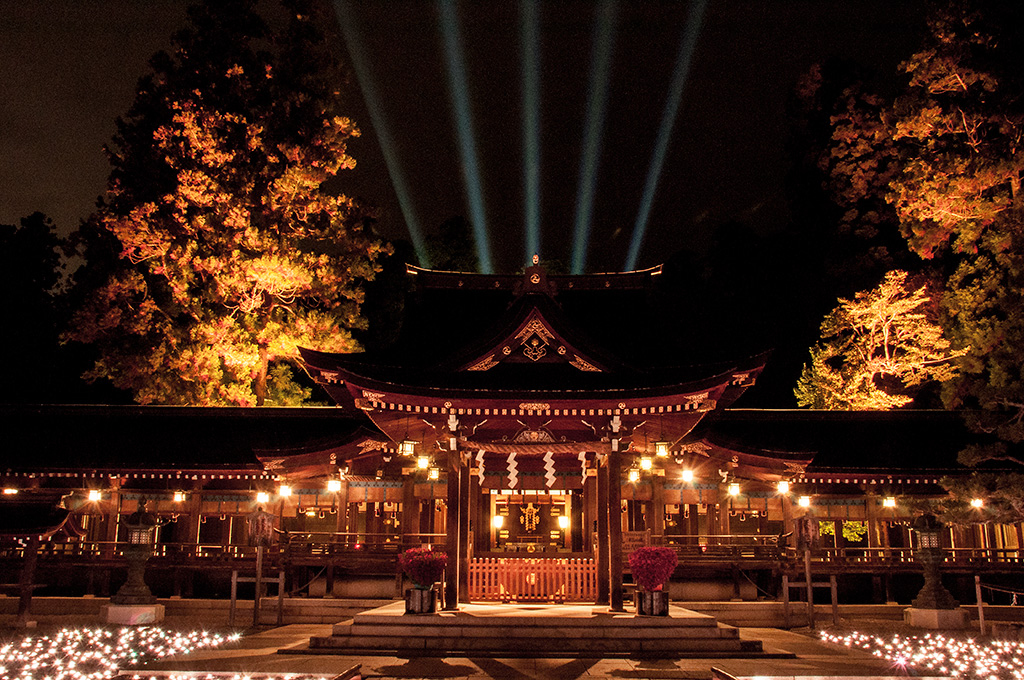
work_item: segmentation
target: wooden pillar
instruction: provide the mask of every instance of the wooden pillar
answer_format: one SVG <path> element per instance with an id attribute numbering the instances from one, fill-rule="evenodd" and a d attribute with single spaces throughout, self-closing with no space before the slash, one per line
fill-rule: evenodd
<path id="1" fill-rule="evenodd" d="M 865 512 L 865 518 L 867 529 L 868 549 L 878 548 L 879 544 L 876 496 L 872 493 L 867 495 L 864 502 Z"/>
<path id="2" fill-rule="evenodd" d="M 664 489 L 665 480 L 664 476 L 656 475 L 652 479 L 652 493 L 651 524 L 650 528 L 653 535 L 664 538 L 665 530 L 665 512 Z"/>
<path id="3" fill-rule="evenodd" d="M 610 545 L 609 536 L 609 470 L 607 458 L 599 464 L 597 483 L 597 547 L 597 594 L 596 605 L 609 605 L 609 549 Z"/>
<path id="4" fill-rule="evenodd" d="M 104 557 L 111 558 L 114 554 L 117 537 L 121 504 L 121 495 L 118 483 L 110 492 L 110 500 L 105 506 L 106 523 L 104 539 L 105 545 L 102 552 Z"/>
<path id="5" fill-rule="evenodd" d="M 469 564 L 470 544 L 472 537 L 470 532 L 471 522 L 471 509 L 470 494 L 471 484 L 469 468 L 464 464 L 460 466 L 459 501 L 459 602 L 469 602 Z"/>
<path id="6" fill-rule="evenodd" d="M 779 545 L 780 549 L 796 546 L 796 537 L 795 526 L 792 514 L 792 500 L 790 494 L 786 493 L 781 495 L 781 499 L 783 523 L 783 534 L 789 534 L 785 541 Z"/>
<path id="7" fill-rule="evenodd" d="M 415 477 L 411 474 L 403 477 L 403 488 L 402 517 L 401 521 L 403 538 L 402 543 L 405 548 L 415 547 L 421 543 L 419 535 L 419 503 L 415 496 Z"/>
<path id="8" fill-rule="evenodd" d="M 584 478 L 583 489 L 583 527 L 582 536 L 583 540 L 582 551 L 591 552 L 596 549 L 598 512 L 598 501 L 597 476 L 588 476 Z"/>
<path id="9" fill-rule="evenodd" d="M 685 533 L 690 537 L 687 541 L 688 544 L 693 545 L 699 544 L 699 535 L 700 531 L 699 518 L 699 504 L 690 504 L 686 506 L 687 508 L 686 529 Z"/>
<path id="10" fill-rule="evenodd" d="M 448 456 L 447 484 L 448 492 L 446 507 L 445 525 L 447 562 L 445 580 L 445 586 L 444 609 L 457 609 L 459 557 L 458 553 L 459 535 L 459 524 L 457 515 L 459 504 L 459 465 L 457 452 L 449 451 Z"/>
<path id="11" fill-rule="evenodd" d="M 479 552 L 489 550 L 490 540 L 490 521 L 487 509 L 489 497 L 480 485 L 479 474 L 469 473 L 469 523 L 468 528 L 470 557 Z"/>
<path id="12" fill-rule="evenodd" d="M 29 618 L 34 586 L 33 584 L 41 541 L 39 535 L 32 535 L 24 549 L 24 560 L 19 579 L 19 601 L 16 621 L 18 628 L 26 628 L 30 626 Z"/>
<path id="13" fill-rule="evenodd" d="M 611 425 L 611 444 L 608 459 L 609 480 L 608 497 L 609 527 L 609 611 L 619 612 L 624 611 L 623 602 L 623 567 L 621 505 L 621 454 L 619 450 L 619 432 L 620 422 L 618 416 L 614 416 Z"/>
<path id="14" fill-rule="evenodd" d="M 349 506 L 348 502 L 349 488 L 349 483 L 347 478 L 340 479 L 340 489 L 336 495 L 336 518 L 335 529 L 336 533 L 347 533 L 348 527 L 348 514 Z M 347 537 L 339 537 L 341 543 L 347 543 Z"/>

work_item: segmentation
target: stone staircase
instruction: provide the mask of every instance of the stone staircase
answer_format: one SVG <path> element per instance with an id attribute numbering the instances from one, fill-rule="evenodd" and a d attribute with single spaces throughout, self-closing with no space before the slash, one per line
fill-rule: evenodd
<path id="1" fill-rule="evenodd" d="M 461 604 L 459 611 L 420 615 L 404 615 L 404 602 L 396 602 L 356 615 L 351 619 L 334 625 L 331 636 L 310 638 L 308 653 L 409 653 L 419 655 L 498 654 L 510 656 L 563 656 L 656 655 L 680 657 L 738 657 L 767 656 L 759 640 L 740 640 L 739 629 L 721 624 L 713 617 L 671 605 L 669 617 L 639 617 L 632 613 L 609 613 L 606 608 L 588 604 L 572 605 Z"/>

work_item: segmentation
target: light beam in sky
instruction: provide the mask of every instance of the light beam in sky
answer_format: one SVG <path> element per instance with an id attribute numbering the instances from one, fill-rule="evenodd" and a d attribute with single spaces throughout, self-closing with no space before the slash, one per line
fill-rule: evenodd
<path id="1" fill-rule="evenodd" d="M 439 0 L 439 13 L 449 89 L 455 115 L 456 131 L 459 145 L 462 171 L 481 273 L 492 274 L 493 270 L 486 220 L 486 215 L 468 93 L 468 80 L 465 68 L 455 0 Z"/>
<path id="2" fill-rule="evenodd" d="M 616 0 L 603 0 L 596 9 L 596 21 L 594 25 L 584 137 L 579 172 L 576 207 L 571 273 L 582 274 L 585 269 L 601 144 L 601 137 L 606 113 L 609 73 L 613 49 L 617 4 Z"/>
<path id="3" fill-rule="evenodd" d="M 430 267 L 429 259 L 418 218 L 411 200 L 410 193 L 395 149 L 382 104 L 378 96 L 369 61 L 348 0 L 334 0 L 344 40 L 380 146 L 387 170 L 393 186 L 417 257 L 422 266 Z"/>
<path id="4" fill-rule="evenodd" d="M 529 263 L 533 255 L 540 253 L 540 207 L 541 199 L 540 176 L 541 155 L 540 148 L 540 92 L 539 73 L 540 49 L 538 36 L 539 12 L 537 0 L 520 0 L 522 94 L 523 108 L 522 126 L 524 157 L 523 161 L 525 208 L 525 263 Z"/>
<path id="5" fill-rule="evenodd" d="M 669 89 L 647 175 L 640 206 L 636 219 L 630 245 L 624 267 L 625 271 L 635 270 L 645 234 L 650 213 L 658 183 L 666 156 L 671 133 L 685 89 L 694 50 L 698 40 L 708 0 L 697 0 L 692 4 L 684 30 L 672 80 Z"/>

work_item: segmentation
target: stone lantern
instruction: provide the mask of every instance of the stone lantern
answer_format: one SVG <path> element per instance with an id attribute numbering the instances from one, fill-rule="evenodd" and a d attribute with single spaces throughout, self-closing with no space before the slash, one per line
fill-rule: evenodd
<path id="1" fill-rule="evenodd" d="M 126 533 L 127 544 L 123 550 L 128 563 L 126 582 L 110 600 L 110 604 L 106 608 L 105 618 L 108 623 L 137 624 L 160 622 L 163 618 L 164 606 L 157 604 L 157 599 L 151 592 L 144 579 L 146 564 L 152 554 L 156 539 L 157 531 L 161 524 L 157 516 L 147 511 L 145 499 L 139 502 L 138 509 L 123 522 Z"/>
<path id="2" fill-rule="evenodd" d="M 925 583 L 912 604 L 904 613 L 905 622 L 916 627 L 937 629 L 950 628 L 963 628 L 966 624 L 966 612 L 960 609 L 959 603 L 942 584 L 939 567 L 944 558 L 940 540 L 940 533 L 944 526 L 934 515 L 925 514 L 917 518 L 913 526 L 916 546 L 916 558 L 923 565 Z"/>

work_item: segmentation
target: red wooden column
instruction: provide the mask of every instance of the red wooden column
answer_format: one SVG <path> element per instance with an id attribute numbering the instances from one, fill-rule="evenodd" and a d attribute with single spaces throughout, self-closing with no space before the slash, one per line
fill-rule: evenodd
<path id="1" fill-rule="evenodd" d="M 469 602 L 469 559 L 471 535 L 470 530 L 471 523 L 470 500 L 470 471 L 465 461 L 460 461 L 459 496 L 459 575 L 458 586 L 460 602 Z"/>
<path id="2" fill-rule="evenodd" d="M 335 529 L 336 533 L 346 533 L 348 530 L 348 517 L 349 505 L 348 501 L 349 491 L 349 482 L 346 477 L 341 480 L 341 485 L 336 497 L 336 520 Z M 348 537 L 339 537 L 338 543 L 348 544 Z"/>
<path id="3" fill-rule="evenodd" d="M 662 475 L 656 475 L 652 477 L 652 491 L 651 512 L 652 522 L 650 527 L 652 534 L 663 538 L 665 531 L 665 506 L 664 493 L 665 477 Z"/>
<path id="4" fill-rule="evenodd" d="M 609 472 L 607 456 L 599 462 L 597 484 L 597 592 L 596 605 L 609 605 L 609 545 Z"/>
<path id="5" fill-rule="evenodd" d="M 608 457 L 608 481 L 609 553 L 609 575 L 610 597 L 609 610 L 616 612 L 624 611 L 623 602 L 623 585 L 622 581 L 623 571 L 621 505 L 621 455 L 619 449 L 619 431 L 621 424 L 619 417 L 613 416 L 611 423 L 610 451 Z"/>
<path id="6" fill-rule="evenodd" d="M 453 414 L 449 419 L 448 426 L 450 431 L 448 457 L 447 500 L 446 522 L 445 520 L 447 564 L 445 577 L 444 610 L 457 610 L 459 602 L 460 567 L 461 563 L 460 539 L 462 520 L 462 508 L 460 476 L 462 472 L 462 462 L 457 446 L 456 432 L 458 427 L 457 419 Z"/>
<path id="7" fill-rule="evenodd" d="M 415 547 L 420 544 L 419 529 L 419 503 L 415 496 L 415 477 L 411 474 L 403 476 L 402 526 L 403 546 L 406 548 Z"/>
<path id="8" fill-rule="evenodd" d="M 444 610 L 456 610 L 458 606 L 459 538 L 459 474 L 460 464 L 457 451 L 448 451 L 447 488 L 447 497 L 445 527 L 445 548 L 447 555 L 447 564 L 445 576 Z"/>

